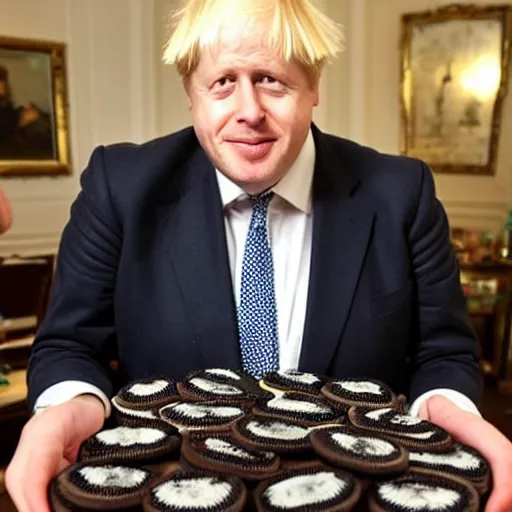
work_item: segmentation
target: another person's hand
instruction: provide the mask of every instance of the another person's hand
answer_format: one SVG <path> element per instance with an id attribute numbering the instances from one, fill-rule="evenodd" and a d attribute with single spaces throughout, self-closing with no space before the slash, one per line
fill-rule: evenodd
<path id="1" fill-rule="evenodd" d="M 1 187 L 0 188 L 0 234 L 5 232 L 11 227 L 12 221 L 12 216 L 11 207 L 9 201 L 6 196 Z"/>
<path id="2" fill-rule="evenodd" d="M 52 478 L 76 460 L 81 443 L 101 429 L 104 419 L 104 408 L 100 400 L 91 395 L 82 395 L 63 404 L 46 409 L 32 417 L 24 428 L 15 454 L 6 472 L 5 478 L 7 490 L 19 512 L 50 512 L 48 501 L 48 487 Z"/>
<path id="3" fill-rule="evenodd" d="M 433 396 L 424 403 L 420 409 L 419 416 L 445 429 L 458 441 L 476 449 L 489 461 L 492 470 L 493 490 L 485 508 L 485 512 L 512 512 L 512 443 L 490 423 L 474 414 L 462 410 L 449 400 L 441 396 Z"/>

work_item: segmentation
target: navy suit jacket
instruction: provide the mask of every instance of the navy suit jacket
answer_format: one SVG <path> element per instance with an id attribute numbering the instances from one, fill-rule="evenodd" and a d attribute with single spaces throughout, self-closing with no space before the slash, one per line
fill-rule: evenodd
<path id="1" fill-rule="evenodd" d="M 119 360 L 118 386 L 134 379 L 163 374 L 178 379 L 190 371 L 208 367 L 241 368 L 234 298 L 224 229 L 223 210 L 214 169 L 190 128 L 142 145 L 124 144 L 96 148 L 81 179 L 82 190 L 72 207 L 70 220 L 63 233 L 50 306 L 34 343 L 29 369 L 29 404 L 46 388 L 63 380 L 83 380 L 96 385 L 110 397 L 116 390 L 107 366 L 112 359 Z M 469 323 L 459 281 L 459 269 L 449 241 L 449 228 L 444 210 L 436 198 L 431 171 L 422 162 L 408 158 L 385 155 L 343 139 L 322 133 L 313 125 L 316 154 L 313 188 L 313 231 L 311 268 L 304 336 L 299 369 L 339 377 L 372 377 L 383 381 L 412 400 L 430 389 L 444 387 L 458 390 L 478 403 L 481 390 L 481 378 L 478 366 L 478 345 Z"/>

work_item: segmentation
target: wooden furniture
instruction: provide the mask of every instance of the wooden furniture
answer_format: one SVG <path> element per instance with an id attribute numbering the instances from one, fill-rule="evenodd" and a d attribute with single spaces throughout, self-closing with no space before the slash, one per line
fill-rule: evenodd
<path id="1" fill-rule="evenodd" d="M 32 340 L 42 320 L 47 308 L 53 279 L 54 261 L 54 255 L 48 255 L 35 258 L 22 258 L 16 257 L 0 260 L 0 314 L 2 318 L 0 328 L 0 363 L 6 363 L 17 369 L 25 368 L 29 358 Z"/>
<path id="2" fill-rule="evenodd" d="M 497 280 L 495 303 L 491 306 L 487 305 L 481 308 L 468 307 L 470 317 L 478 333 L 482 346 L 483 368 L 486 373 L 496 380 L 499 389 L 505 392 L 512 391 L 512 363 L 510 359 L 510 344 L 512 313 L 512 262 L 505 261 L 501 262 L 479 263 L 461 263 L 461 280 L 478 281 Z"/>
<path id="3" fill-rule="evenodd" d="M 0 386 L 0 497 L 0 510 L 8 509 L 10 502 L 7 496 L 2 497 L 6 492 L 4 480 L 5 469 L 15 451 L 19 439 L 20 433 L 29 416 L 27 401 L 26 371 L 22 370 L 18 370 L 10 373 L 8 377 L 10 384 L 6 386 Z"/>
<path id="4" fill-rule="evenodd" d="M 26 370 L 16 370 L 7 375 L 10 384 L 5 386 L 0 386 L 0 468 L 7 465 L 14 453 L 19 437 L 21 430 L 30 416 L 27 404 Z"/>
<path id="5" fill-rule="evenodd" d="M 0 260 L 0 281 L 1 285 L 0 302 L 0 314 L 9 321 L 7 338 L 19 337 L 19 333 L 33 332 L 39 325 L 47 309 L 53 276 L 54 262 L 54 254 L 29 258 L 14 257 Z M 14 335 L 9 335 L 10 331 Z"/>
<path id="6" fill-rule="evenodd" d="M 0 296 L 0 313 L 6 318 L 35 317 L 37 324 L 41 321 L 48 305 L 50 290 L 52 282 L 55 256 L 51 254 L 32 258 L 23 258 L 16 256 L 9 258 L 0 259 L 0 283 L 2 283 L 2 292 Z"/>
<path id="7" fill-rule="evenodd" d="M 0 410 L 2 414 L 0 417 L 0 423 L 13 416 L 13 412 L 15 413 L 26 404 L 27 391 L 26 378 L 26 370 L 17 370 L 8 374 L 9 385 L 4 386 L 0 386 Z"/>

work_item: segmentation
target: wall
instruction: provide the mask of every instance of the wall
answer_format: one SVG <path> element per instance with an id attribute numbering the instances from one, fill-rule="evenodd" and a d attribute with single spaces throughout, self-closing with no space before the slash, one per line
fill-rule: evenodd
<path id="1" fill-rule="evenodd" d="M 68 93 L 70 105 L 70 132 L 73 172 L 71 176 L 54 178 L 0 179 L 0 186 L 4 187 L 12 202 L 14 219 L 14 225 L 11 231 L 0 237 L 0 257 L 17 253 L 25 255 L 56 252 L 61 232 L 69 216 L 69 208 L 79 189 L 79 177 L 95 145 L 125 140 L 142 141 L 155 135 L 155 75 L 153 55 L 157 53 L 152 32 L 154 16 L 152 2 L 147 0 L 44 0 L 0 0 L 0 35 L 52 40 L 67 44 L 68 80 Z"/>
<path id="2" fill-rule="evenodd" d="M 432 9 L 451 2 L 436 0 L 396 0 L 390 1 L 366 0 L 366 76 L 364 83 L 366 101 L 362 114 L 365 120 L 365 142 L 381 150 L 394 153 L 399 151 L 399 80 L 400 72 L 398 55 L 400 31 L 400 16 L 406 12 L 414 12 Z M 512 135 L 512 92 L 505 101 L 496 173 L 493 177 L 435 174 L 438 195 L 447 210 L 452 225 L 499 230 L 502 225 L 507 209 L 512 207 L 512 147 L 509 142 Z M 495 4 L 492 0 L 481 1 L 477 4 Z M 457 3 L 475 3 L 467 0 Z"/>

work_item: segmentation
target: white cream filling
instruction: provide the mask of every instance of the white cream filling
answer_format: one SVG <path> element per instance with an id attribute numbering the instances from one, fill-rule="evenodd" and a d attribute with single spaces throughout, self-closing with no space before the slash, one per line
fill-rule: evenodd
<path id="1" fill-rule="evenodd" d="M 334 433 L 331 437 L 339 446 L 358 455 L 382 456 L 381 457 L 390 455 L 396 451 L 395 447 L 390 443 L 384 440 L 367 437 L 359 437 L 344 433 Z"/>
<path id="2" fill-rule="evenodd" d="M 441 454 L 422 452 L 409 452 L 409 461 L 435 465 L 447 465 L 456 468 L 469 471 L 471 470 L 475 470 L 481 467 L 481 460 L 474 455 L 465 451 L 459 446 L 455 446 L 453 452 Z"/>
<path id="3" fill-rule="evenodd" d="M 214 369 L 206 369 L 205 372 L 210 374 L 228 378 L 235 380 L 240 380 L 240 376 L 238 375 L 234 372 L 229 370 L 213 368 Z"/>
<path id="4" fill-rule="evenodd" d="M 201 378 L 192 378 L 190 381 L 191 384 L 204 391 L 215 394 L 224 395 L 238 395 L 243 394 L 243 391 L 236 387 L 228 384 L 219 383 L 205 379 Z"/>
<path id="5" fill-rule="evenodd" d="M 348 483 L 338 478 L 333 472 L 320 472 L 310 475 L 303 475 L 289 478 L 268 487 L 264 494 L 271 505 L 278 508 L 288 509 L 323 503 L 340 495 L 346 487 Z"/>
<path id="6" fill-rule="evenodd" d="M 97 439 L 104 444 L 109 445 L 130 446 L 136 444 L 153 444 L 165 438 L 166 434 L 160 430 L 152 428 L 140 428 L 118 427 L 113 429 L 105 430 L 96 434 Z"/>
<path id="7" fill-rule="evenodd" d="M 138 396 L 149 396 L 161 392 L 169 386 L 168 382 L 164 380 L 155 380 L 150 383 L 136 383 L 129 387 L 128 390 L 131 394 Z"/>
<path id="8" fill-rule="evenodd" d="M 329 407 L 307 401 L 295 400 L 281 397 L 277 397 L 267 401 L 267 406 L 272 409 L 277 409 L 285 411 L 313 414 L 329 414 L 333 412 Z"/>
<path id="9" fill-rule="evenodd" d="M 251 421 L 246 424 L 245 428 L 254 435 L 259 437 L 272 439 L 293 441 L 306 439 L 311 430 L 305 427 L 290 425 L 278 422 L 273 422 L 269 424 L 262 424 L 256 421 Z"/>
<path id="10" fill-rule="evenodd" d="M 425 422 L 419 418 L 407 415 L 397 414 L 390 419 L 391 424 L 407 426 L 415 426 Z M 428 439 L 437 433 L 432 429 L 431 431 L 417 433 L 409 432 L 397 432 L 397 435 L 418 439 Z M 381 416 L 392 410 L 391 408 L 385 408 L 372 411 L 365 414 L 366 418 L 376 421 L 379 421 Z"/>
<path id="11" fill-rule="evenodd" d="M 218 481 L 212 478 L 206 477 L 191 479 L 171 480 L 159 485 L 153 490 L 154 494 L 158 501 L 168 506 L 173 506 L 179 509 L 206 509 L 218 506 L 226 500 L 233 491 L 231 486 L 228 482 Z"/>
<path id="12" fill-rule="evenodd" d="M 277 372 L 280 376 L 291 381 L 309 385 L 320 382 L 320 379 L 315 375 L 311 373 L 300 372 L 292 371 L 284 371 L 282 372 Z"/>
<path id="13" fill-rule="evenodd" d="M 407 415 L 397 414 L 390 419 L 390 423 L 398 425 L 410 426 L 414 426 L 419 424 L 423 422 L 423 420 L 419 418 L 412 416 Z"/>
<path id="14" fill-rule="evenodd" d="M 208 405 L 204 405 L 197 403 L 182 403 L 171 404 L 163 408 L 162 410 L 169 408 L 174 408 L 177 413 L 188 418 L 200 419 L 209 417 L 226 418 L 236 418 L 244 414 L 243 408 L 228 406 Z"/>
<path id="15" fill-rule="evenodd" d="M 130 409 L 120 406 L 117 401 L 115 396 L 111 401 L 114 407 L 119 411 L 127 415 L 144 418 L 151 419 L 159 419 L 151 410 L 140 410 Z"/>
<path id="16" fill-rule="evenodd" d="M 391 408 L 381 408 L 383 409 L 379 409 L 371 411 L 365 414 L 365 417 L 372 420 L 379 421 L 381 417 L 382 416 L 386 414 L 388 412 L 392 410 Z"/>
<path id="17" fill-rule="evenodd" d="M 383 393 L 382 388 L 378 384 L 366 381 L 334 381 L 332 385 L 338 386 L 345 390 L 355 393 L 368 393 L 378 395 L 382 395 Z"/>
<path id="18" fill-rule="evenodd" d="M 139 469 L 117 466 L 84 466 L 77 471 L 88 483 L 96 486 L 107 487 L 115 486 L 127 489 L 137 487 L 143 484 L 148 476 L 148 472 Z"/>
<path id="19" fill-rule="evenodd" d="M 207 438 L 205 441 L 206 448 L 212 451 L 231 456 L 244 459 L 254 460 L 257 458 L 246 451 L 222 439 L 216 438 Z"/>
<path id="20" fill-rule="evenodd" d="M 428 439 L 435 435 L 437 433 L 434 431 L 426 431 L 428 432 L 418 433 L 414 433 L 400 432 L 399 436 L 406 437 L 417 439 Z"/>
<path id="21" fill-rule="evenodd" d="M 455 505 L 460 501 L 461 497 L 456 491 L 441 487 L 429 486 L 417 483 L 413 483 L 398 485 L 387 483 L 379 486 L 378 492 L 386 501 L 402 507 L 407 510 L 438 511 L 446 510 Z"/>

